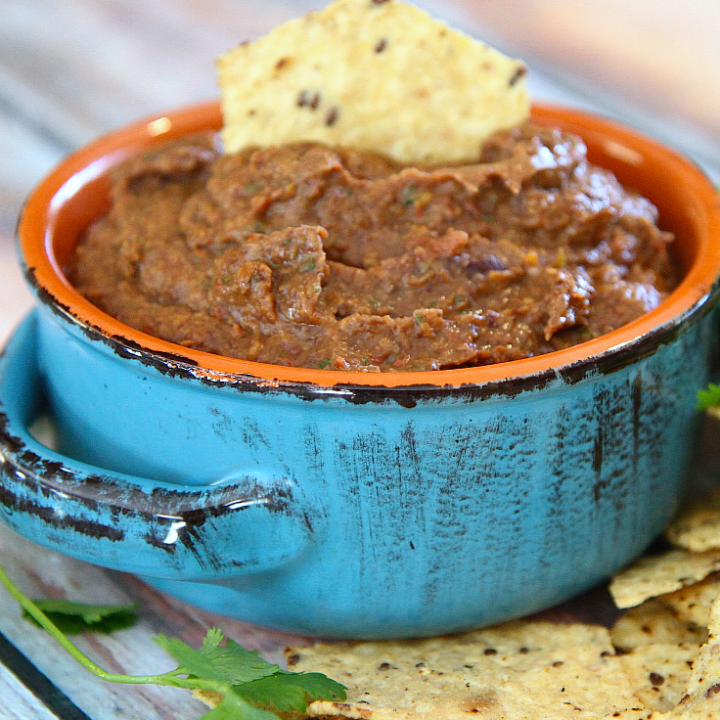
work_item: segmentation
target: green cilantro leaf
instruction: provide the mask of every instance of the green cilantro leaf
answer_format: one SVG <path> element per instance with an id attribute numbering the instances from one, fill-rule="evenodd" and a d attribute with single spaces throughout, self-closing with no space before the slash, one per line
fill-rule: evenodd
<path id="1" fill-rule="evenodd" d="M 259 657 L 256 651 L 249 651 L 228 638 L 225 645 L 220 644 L 224 638 L 220 630 L 213 628 L 208 631 L 201 648 L 197 651 L 179 639 L 159 635 L 154 638 L 155 642 L 168 652 L 181 666 L 174 673 L 211 680 L 232 685 L 238 685 L 269 676 L 280 670 L 279 666 L 270 663 Z"/>
<path id="2" fill-rule="evenodd" d="M 107 634 L 134 626 L 138 620 L 135 605 L 94 605 L 59 599 L 34 600 L 37 605 L 64 634 L 76 634 L 86 631 L 98 632 Z M 39 624 L 26 610 L 23 616 L 39 626 Z"/>
<path id="3" fill-rule="evenodd" d="M 696 409 L 703 411 L 720 404 L 720 384 L 709 383 L 707 389 L 698 391 Z"/>
<path id="4" fill-rule="evenodd" d="M 274 675 L 251 682 L 234 689 L 245 699 L 261 706 L 274 708 L 280 711 L 305 711 L 307 703 L 319 699 L 325 699 L 332 700 L 345 698 L 345 690 L 344 686 L 320 673 L 293 673 L 281 671 Z"/>
<path id="5" fill-rule="evenodd" d="M 409 207 L 414 204 L 417 198 L 417 191 L 414 185 L 409 185 L 405 190 L 403 194 L 402 202 L 405 207 Z"/>
<path id="6" fill-rule="evenodd" d="M 246 701 L 238 694 L 237 690 L 233 688 L 226 693 L 218 705 L 200 718 L 200 720 L 279 720 L 276 715 L 264 709 L 257 707 Z"/>

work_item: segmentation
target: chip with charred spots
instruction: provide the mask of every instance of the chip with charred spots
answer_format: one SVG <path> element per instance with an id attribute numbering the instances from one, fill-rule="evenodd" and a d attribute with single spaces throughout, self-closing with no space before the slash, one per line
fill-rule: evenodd
<path id="1" fill-rule="evenodd" d="M 497 130 L 519 125 L 529 117 L 529 99 L 525 84 L 525 65 L 442 23 L 415 6 L 399 0 L 337 0 L 322 10 L 279 26 L 262 38 L 242 45 L 220 57 L 218 65 L 224 123 L 223 138 L 226 152 L 232 153 L 247 147 L 265 147 L 304 140 L 376 152 L 408 165 L 427 166 L 459 163 L 476 159 L 483 141 Z"/>
<path id="2" fill-rule="evenodd" d="M 701 552 L 720 548 L 720 489 L 715 489 L 712 493 L 697 499 L 689 505 L 674 522 L 667 531 L 666 536 L 673 545 L 696 552 Z"/>
<path id="3" fill-rule="evenodd" d="M 536 620 L 518 621 L 458 635 L 418 640 L 344 643 L 288 648 L 286 653 L 289 669 L 296 672 L 322 672 L 344 684 L 349 692 L 344 702 L 313 701 L 299 717 L 356 720 L 465 720 L 469 715 L 490 720 L 641 720 L 716 720 L 720 715 L 720 600 L 715 599 L 705 611 L 706 628 L 683 621 L 665 601 L 673 595 L 664 595 L 662 600 L 650 600 L 626 612 L 610 633 L 603 627 L 588 624 L 551 622 Z M 195 696 L 214 708 L 222 698 L 218 693 L 199 691 Z"/>
<path id="4" fill-rule="evenodd" d="M 702 553 L 694 553 L 683 550 L 674 550 L 660 555 L 644 557 L 614 577 L 609 586 L 610 592 L 618 608 L 626 608 L 638 605 L 648 599 L 660 596 L 700 582 L 714 572 L 720 570 L 720 550 L 713 550 Z"/>
<path id="5" fill-rule="evenodd" d="M 568 718 L 593 720 L 617 715 L 626 719 L 647 718 L 650 712 L 635 697 L 619 658 L 615 656 L 607 630 L 599 626 L 532 621 L 518 621 L 460 635 L 412 641 L 370 642 L 288 649 L 289 668 L 295 671 L 321 671 L 348 686 L 348 696 L 345 702 L 316 701 L 307 708 L 309 716 L 337 716 L 357 720 L 463 720 L 469 717 L 517 720 L 524 718 Z"/>
<path id="6" fill-rule="evenodd" d="M 667 713 L 660 716 L 654 716 L 659 720 L 715 720 L 720 717 L 720 597 L 714 601 L 709 612 L 708 621 L 709 641 L 701 647 L 698 656 L 692 661 L 692 674 L 684 695 L 676 707 Z"/>
<path id="7" fill-rule="evenodd" d="M 611 632 L 613 643 L 622 653 L 619 658 L 637 698 L 644 705 L 654 711 L 653 720 L 709 720 L 720 717 L 720 587 L 720 574 L 712 571 L 717 567 L 717 551 L 691 553 L 685 550 L 672 550 L 663 554 L 643 558 L 612 580 L 610 589 L 618 606 L 631 606 L 616 623 Z"/>
<path id="8" fill-rule="evenodd" d="M 708 640 L 706 625 L 700 625 L 679 615 L 671 606 L 657 599 L 652 599 L 630 609 L 619 618 L 611 629 L 611 639 L 617 649 L 627 652 L 652 644 L 673 645 L 700 645 Z"/>
<path id="9" fill-rule="evenodd" d="M 699 645 L 690 644 L 654 643 L 635 648 L 631 653 L 620 656 L 620 661 L 627 675 L 636 696 L 644 705 L 653 710 L 667 712 L 675 708 L 686 694 L 686 690 L 690 681 L 693 664 L 699 653 Z"/>

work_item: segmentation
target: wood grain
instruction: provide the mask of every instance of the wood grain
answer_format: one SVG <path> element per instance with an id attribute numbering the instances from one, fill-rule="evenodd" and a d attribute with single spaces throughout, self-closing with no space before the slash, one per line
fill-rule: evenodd
<path id="1" fill-rule="evenodd" d="M 156 592 L 133 577 L 101 569 L 46 550 L 20 537 L 5 527 L 0 525 L 0 556 L 4 567 L 25 593 L 34 598 L 57 597 L 103 604 L 137 604 L 141 620 L 136 627 L 109 635 L 87 634 L 74 637 L 78 647 L 108 671 L 131 674 L 152 674 L 171 669 L 175 664 L 151 638 L 158 633 L 166 633 L 198 647 L 209 627 L 218 627 L 246 647 L 259 650 L 269 661 L 284 663 L 283 650 L 287 644 L 307 644 L 309 639 L 255 627 L 203 612 Z M 191 698 L 187 692 L 169 688 L 112 685 L 95 678 L 73 662 L 44 632 L 21 617 L 20 609 L 4 590 L 0 590 L 0 632 L 24 654 L 33 660 L 39 670 L 91 717 L 100 720 L 127 720 L 134 718 L 161 720 L 196 718 L 201 714 L 202 705 Z M 0 701 L 11 692 L 0 677 Z M 0 702 L 0 719 L 5 720 L 3 706 Z"/>
<path id="2" fill-rule="evenodd" d="M 0 716 L 5 720 L 58 720 L 58 716 L 53 713 L 37 698 L 4 666 L 0 665 L 0 700 L 2 704 L 0 708 Z"/>

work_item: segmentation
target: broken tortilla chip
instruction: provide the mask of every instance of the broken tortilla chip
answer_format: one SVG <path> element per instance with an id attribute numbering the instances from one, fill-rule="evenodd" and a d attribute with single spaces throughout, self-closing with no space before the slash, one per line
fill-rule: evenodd
<path id="1" fill-rule="evenodd" d="M 647 709 L 640 707 L 618 658 L 614 654 L 607 630 L 598 626 L 541 622 L 515 622 L 460 635 L 413 641 L 371 642 L 289 649 L 287 653 L 290 670 L 323 672 L 349 687 L 346 702 L 315 701 L 308 708 L 308 715 L 381 720 L 465 720 L 471 714 L 478 718 L 534 719 L 539 717 L 597 719 L 613 716 L 636 719 L 649 717 Z"/>
<path id="2" fill-rule="evenodd" d="M 707 641 L 708 635 L 706 628 L 680 617 L 675 610 L 656 598 L 631 608 L 618 619 L 610 632 L 613 645 L 624 652 L 650 644 L 694 645 L 698 646 Z"/>
<path id="3" fill-rule="evenodd" d="M 638 605 L 648 599 L 672 592 L 701 581 L 711 573 L 720 569 L 720 551 L 716 550 L 703 553 L 693 553 L 683 550 L 674 550 L 664 554 L 642 558 L 613 578 L 608 588 L 616 604 L 620 609 Z"/>
<path id="4" fill-rule="evenodd" d="M 720 488 L 712 493 L 696 500 L 675 520 L 666 533 L 668 540 L 675 546 L 697 552 L 720 548 Z"/>
<path id="5" fill-rule="evenodd" d="M 689 645 L 669 643 L 658 643 L 638 647 L 634 651 L 619 658 L 624 670 L 627 674 L 635 696 L 646 706 L 652 710 L 663 712 L 671 711 L 684 696 L 691 677 L 692 665 L 699 653 L 701 647 L 695 643 Z"/>
<path id="6" fill-rule="evenodd" d="M 663 603 L 673 609 L 682 620 L 689 621 L 700 627 L 707 627 L 709 622 L 709 615 L 711 607 L 720 594 L 720 573 L 715 573 L 699 582 L 671 593 L 660 598 Z"/>
<path id="7" fill-rule="evenodd" d="M 375 152 L 405 164 L 425 166 L 452 164 L 477 159 L 484 140 L 497 130 L 521 124 L 529 115 L 529 101 L 524 79 L 525 65 L 442 23 L 419 8 L 399 0 L 337 0 L 320 11 L 284 24 L 254 42 L 244 44 L 218 58 L 218 71 L 224 122 L 223 139 L 226 152 L 232 153 L 248 147 L 264 147 L 302 141 L 309 141 Z"/>
<path id="8" fill-rule="evenodd" d="M 691 678 L 686 689 L 686 693 L 675 708 L 665 714 L 653 716 L 654 720 L 717 720 L 720 716 L 720 598 L 712 604 L 709 614 L 709 628 L 710 636 L 708 642 L 702 646 L 697 657 L 693 662 Z"/>

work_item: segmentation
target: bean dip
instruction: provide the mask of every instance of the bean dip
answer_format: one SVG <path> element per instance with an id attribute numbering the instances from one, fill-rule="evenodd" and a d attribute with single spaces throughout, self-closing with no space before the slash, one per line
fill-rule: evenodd
<path id="1" fill-rule="evenodd" d="M 111 210 L 85 234 L 67 271 L 78 290 L 98 307 L 134 328 L 163 339 L 216 354 L 280 365 L 358 371 L 422 371 L 506 362 L 567 347 L 616 329 L 657 306 L 678 282 L 667 248 L 673 237 L 657 228 L 657 211 L 649 201 L 623 188 L 609 171 L 588 164 L 584 142 L 569 133 L 528 124 L 495 134 L 484 146 L 475 164 L 436 168 L 403 167 L 375 154 L 306 143 L 222 155 L 214 134 L 192 135 L 126 162 L 114 172 Z"/>

